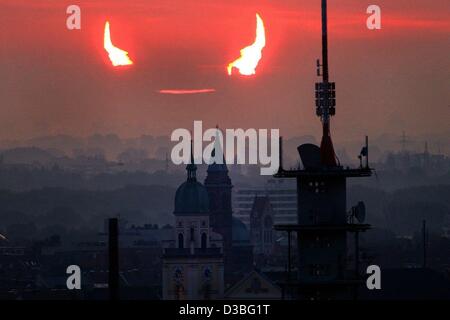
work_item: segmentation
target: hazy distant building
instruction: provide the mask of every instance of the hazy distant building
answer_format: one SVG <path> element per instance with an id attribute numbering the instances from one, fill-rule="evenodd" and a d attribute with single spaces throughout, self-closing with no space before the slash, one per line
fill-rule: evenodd
<path id="1" fill-rule="evenodd" d="M 397 170 L 406 172 L 412 170 L 422 169 L 431 174 L 441 174 L 446 172 L 450 165 L 450 159 L 443 154 L 433 154 L 429 152 L 427 143 L 423 152 L 417 152 L 403 151 L 396 153 L 388 153 L 384 161 L 378 165 L 379 168 L 385 170 Z"/>
<path id="2" fill-rule="evenodd" d="M 253 245 L 254 253 L 256 257 L 260 256 L 271 255 L 274 247 L 275 237 L 275 232 L 273 229 L 274 212 L 268 196 L 263 196 L 261 197 L 255 196 L 253 205 L 250 216 L 250 226 L 251 240 Z"/>
<path id="3" fill-rule="evenodd" d="M 256 196 L 267 196 L 269 199 L 274 213 L 273 218 L 275 224 L 284 224 L 297 223 L 297 197 L 295 181 L 287 179 L 271 179 L 268 179 L 265 186 L 258 188 L 238 188 L 235 192 L 233 199 L 235 217 L 241 220 L 248 226 L 250 226 L 250 216 L 254 200 Z"/>

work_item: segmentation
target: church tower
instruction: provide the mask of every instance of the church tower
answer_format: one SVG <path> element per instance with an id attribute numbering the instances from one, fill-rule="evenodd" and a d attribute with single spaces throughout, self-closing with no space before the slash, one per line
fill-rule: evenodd
<path id="1" fill-rule="evenodd" d="M 196 168 L 191 151 L 191 162 L 187 167 L 187 180 L 177 189 L 175 197 L 175 221 L 174 234 L 172 239 L 164 243 L 163 264 L 163 299 L 175 300 L 216 299 L 223 297 L 224 287 L 224 273 L 222 243 L 222 237 L 211 229 L 208 193 L 206 189 L 196 178 Z"/>
<path id="2" fill-rule="evenodd" d="M 210 221 L 212 229 L 216 232 L 222 235 L 223 239 L 225 271 L 227 275 L 232 270 L 228 267 L 230 266 L 232 250 L 232 206 L 232 183 L 230 178 L 228 175 L 228 171 L 219 137 L 219 128 L 216 136 L 215 145 L 211 155 L 211 159 L 216 159 L 216 150 L 223 160 L 222 162 L 218 161 L 214 161 L 208 165 L 207 176 L 205 180 L 205 184 L 208 194 L 209 201 Z"/>

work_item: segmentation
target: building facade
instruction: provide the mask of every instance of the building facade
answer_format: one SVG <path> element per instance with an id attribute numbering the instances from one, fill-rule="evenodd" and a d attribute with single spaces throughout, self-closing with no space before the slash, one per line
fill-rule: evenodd
<path id="1" fill-rule="evenodd" d="M 275 240 L 275 232 L 273 228 L 274 213 L 268 196 L 256 197 L 254 199 L 254 200 L 254 201 L 250 216 L 250 232 L 255 256 L 267 256 L 272 254 L 273 252 Z"/>
<path id="2" fill-rule="evenodd" d="M 297 223 L 297 194 L 295 181 L 288 179 L 276 179 L 270 178 L 263 187 L 243 188 L 236 188 L 233 198 L 234 216 L 244 222 L 248 226 L 250 226 L 250 218 L 254 200 L 258 196 L 266 196 L 269 198 L 274 214 L 273 218 L 275 224 L 284 224 Z"/>

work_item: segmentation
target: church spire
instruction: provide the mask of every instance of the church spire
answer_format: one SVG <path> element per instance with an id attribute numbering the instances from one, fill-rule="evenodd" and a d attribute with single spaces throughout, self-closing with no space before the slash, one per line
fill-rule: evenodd
<path id="1" fill-rule="evenodd" d="M 210 163 L 207 170 L 208 172 L 215 171 L 219 171 L 228 172 L 228 170 L 226 164 L 225 157 L 221 143 L 220 134 L 219 136 L 220 130 L 218 125 L 216 125 L 216 134 L 214 143 L 214 147 L 211 153 L 211 158 L 212 162 L 210 162 Z M 222 155 L 222 162 L 216 162 L 216 153 L 218 157 L 219 156 Z"/>
<path id="2" fill-rule="evenodd" d="M 193 147 L 193 143 L 191 139 L 191 143 L 190 154 L 191 152 L 190 158 L 190 162 L 187 166 L 186 169 L 188 173 L 188 181 L 196 181 L 196 174 L 197 166 L 195 165 L 194 158 Z"/>

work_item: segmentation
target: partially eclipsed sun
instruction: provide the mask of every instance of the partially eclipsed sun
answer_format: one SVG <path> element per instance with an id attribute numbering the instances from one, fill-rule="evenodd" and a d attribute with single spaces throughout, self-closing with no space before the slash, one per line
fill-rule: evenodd
<path id="1" fill-rule="evenodd" d="M 105 25 L 104 34 L 104 48 L 107 52 L 113 66 L 119 66 L 132 65 L 133 61 L 128 57 L 128 52 L 119 48 L 115 47 L 112 43 L 111 39 L 109 22 L 107 21 Z"/>
<path id="2" fill-rule="evenodd" d="M 263 21 L 259 15 L 260 14 L 256 14 L 256 19 L 257 23 L 256 28 L 256 37 L 255 42 L 251 45 L 244 48 L 240 51 L 241 57 L 234 61 L 229 64 L 227 68 L 228 74 L 231 75 L 233 68 L 237 68 L 240 74 L 248 76 L 256 74 L 256 68 L 259 62 L 262 57 L 262 50 L 265 46 L 266 42 L 265 35 L 265 29 Z"/>

